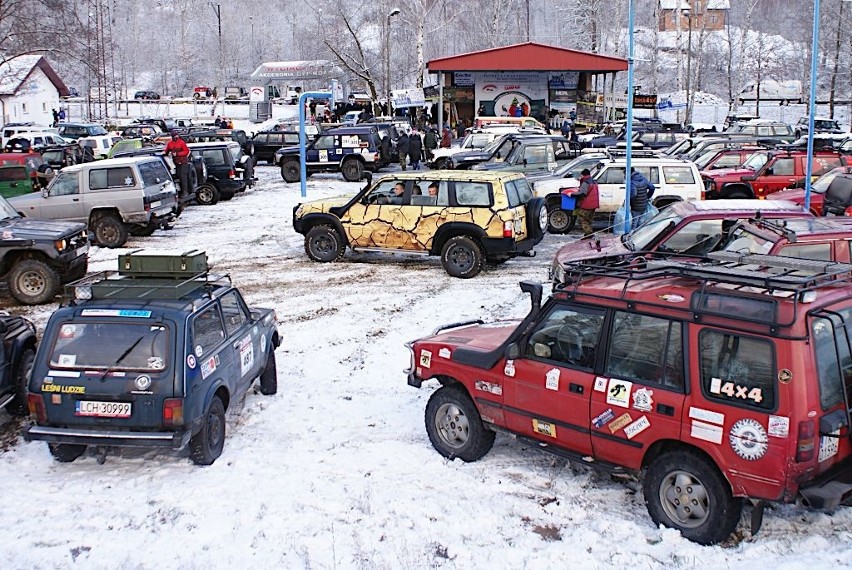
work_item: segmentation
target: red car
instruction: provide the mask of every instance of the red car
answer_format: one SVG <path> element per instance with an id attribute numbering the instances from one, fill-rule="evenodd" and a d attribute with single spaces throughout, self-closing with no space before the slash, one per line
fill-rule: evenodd
<path id="1" fill-rule="evenodd" d="M 565 264 L 614 256 L 630 257 L 640 252 L 656 252 L 689 254 L 700 256 L 710 252 L 721 243 L 725 229 L 738 221 L 759 217 L 765 219 L 813 217 L 810 213 L 804 212 L 801 207 L 789 202 L 756 200 L 717 200 L 709 201 L 676 202 L 664 209 L 656 216 L 635 230 L 622 236 L 606 235 L 576 241 L 566 244 L 557 251 L 550 270 L 550 278 L 561 283 Z"/>
<path id="2" fill-rule="evenodd" d="M 824 174 L 817 180 L 812 183 L 810 201 L 810 210 L 815 216 L 825 215 L 824 208 L 824 198 L 827 191 L 832 182 L 840 175 L 852 175 L 852 166 L 843 166 L 834 169 Z M 805 197 L 805 191 L 802 187 L 780 191 L 766 197 L 770 200 L 777 200 L 790 201 L 804 207 Z M 844 215 L 850 215 L 845 213 L 845 207 L 843 207 Z"/>

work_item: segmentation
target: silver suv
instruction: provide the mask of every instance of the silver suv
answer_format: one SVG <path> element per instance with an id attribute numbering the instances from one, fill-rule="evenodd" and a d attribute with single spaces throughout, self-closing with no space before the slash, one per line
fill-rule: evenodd
<path id="1" fill-rule="evenodd" d="M 40 219 L 59 219 L 86 222 L 98 245 L 106 247 L 121 247 L 130 235 L 149 236 L 159 227 L 164 227 L 175 219 L 177 211 L 176 189 L 169 172 L 158 157 L 125 157 L 70 166 L 61 170 L 41 194 L 29 194 L 12 198 L 9 202 L 24 217 Z"/>

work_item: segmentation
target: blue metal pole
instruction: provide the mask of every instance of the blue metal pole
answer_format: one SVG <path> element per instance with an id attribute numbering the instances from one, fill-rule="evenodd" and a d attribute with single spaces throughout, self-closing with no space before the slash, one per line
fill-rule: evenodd
<path id="1" fill-rule="evenodd" d="M 325 92 L 303 92 L 300 96 L 298 101 L 299 107 L 299 147 L 300 169 L 300 176 L 301 196 L 306 198 L 306 146 L 305 123 L 306 118 L 305 111 L 305 101 L 308 97 L 321 98 L 327 98 L 333 102 L 333 93 Z"/>
<path id="2" fill-rule="evenodd" d="M 629 0 L 628 21 L 628 76 L 627 97 L 626 152 L 625 175 L 625 221 L 626 227 L 630 227 L 631 223 L 630 194 L 630 179 L 632 159 L 632 142 L 633 130 L 632 123 L 633 119 L 634 71 L 634 19 L 635 13 L 634 0 Z"/>
<path id="3" fill-rule="evenodd" d="M 812 185 L 811 181 L 813 166 L 814 129 L 815 115 L 815 107 L 817 76 L 818 44 L 819 34 L 820 4 L 820 0 L 815 0 L 813 20 L 812 45 L 812 53 L 810 77 L 809 121 L 805 186 L 805 196 L 804 207 L 805 211 L 809 211 Z"/>

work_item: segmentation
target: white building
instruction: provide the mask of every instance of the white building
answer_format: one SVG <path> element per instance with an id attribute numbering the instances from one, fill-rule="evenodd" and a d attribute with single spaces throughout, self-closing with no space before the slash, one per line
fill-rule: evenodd
<path id="1" fill-rule="evenodd" d="M 20 56 L 0 64 L 0 117 L 4 125 L 11 122 L 32 122 L 36 124 L 49 125 L 53 123 L 53 109 L 60 109 L 60 96 L 69 96 L 69 90 L 44 57 L 36 54 Z"/>

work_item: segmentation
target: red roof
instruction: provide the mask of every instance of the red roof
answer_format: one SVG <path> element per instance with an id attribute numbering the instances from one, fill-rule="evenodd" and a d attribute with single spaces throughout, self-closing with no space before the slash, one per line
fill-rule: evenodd
<path id="1" fill-rule="evenodd" d="M 446 71 L 572 71 L 605 72 L 625 71 L 629 67 L 626 59 L 546 45 L 533 42 L 529 42 L 430 60 L 427 65 L 429 72 Z"/>

